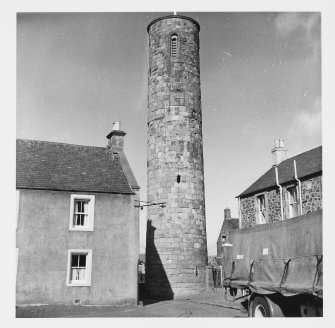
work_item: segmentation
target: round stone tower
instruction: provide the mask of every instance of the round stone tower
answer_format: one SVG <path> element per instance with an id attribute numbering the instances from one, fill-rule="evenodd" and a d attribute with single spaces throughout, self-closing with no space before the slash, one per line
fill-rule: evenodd
<path id="1" fill-rule="evenodd" d="M 205 211 L 203 153 L 199 50 L 199 24 L 194 20 L 185 16 L 176 15 L 159 18 L 151 22 L 147 29 L 149 34 L 148 119 L 147 163 L 147 190 L 149 203 L 166 203 L 162 206 L 155 205 L 147 207 L 146 274 L 146 286 L 150 297 L 164 299 L 180 298 L 203 291 L 206 286 L 205 276 L 207 261 L 206 226 Z"/>

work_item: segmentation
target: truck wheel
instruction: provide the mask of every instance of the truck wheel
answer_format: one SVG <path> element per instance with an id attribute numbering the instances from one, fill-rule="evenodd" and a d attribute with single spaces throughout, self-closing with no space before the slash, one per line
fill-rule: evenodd
<path id="1" fill-rule="evenodd" d="M 251 301 L 251 303 L 249 309 L 249 316 L 252 317 L 270 317 L 270 310 L 265 298 L 257 296 Z"/>
<path id="2" fill-rule="evenodd" d="M 308 300 L 301 304 L 300 305 L 300 315 L 303 317 L 322 317 L 323 315 L 323 310 L 322 303 L 320 302 L 312 302 L 309 300 Z"/>
<path id="3" fill-rule="evenodd" d="M 265 296 L 255 296 L 251 301 L 249 308 L 249 316 L 252 317 L 282 317 L 284 316 L 282 311 L 280 307 L 269 298 Z"/>

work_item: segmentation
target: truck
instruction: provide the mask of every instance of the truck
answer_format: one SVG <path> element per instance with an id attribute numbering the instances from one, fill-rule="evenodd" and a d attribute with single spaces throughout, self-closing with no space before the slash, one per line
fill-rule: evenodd
<path id="1" fill-rule="evenodd" d="M 225 297 L 229 296 L 240 300 L 247 310 L 249 317 L 318 316 L 323 316 L 323 268 L 322 235 L 322 209 L 295 218 L 259 225 L 249 228 L 231 230 L 227 236 L 223 236 L 222 273 L 222 285 L 225 291 Z"/>

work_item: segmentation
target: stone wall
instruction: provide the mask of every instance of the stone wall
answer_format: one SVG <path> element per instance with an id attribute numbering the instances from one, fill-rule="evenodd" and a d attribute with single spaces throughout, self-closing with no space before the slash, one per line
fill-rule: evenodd
<path id="1" fill-rule="evenodd" d="M 256 225 L 257 206 L 256 197 L 255 195 L 251 195 L 240 200 L 241 216 L 241 227 L 244 228 L 251 227 Z M 280 199 L 280 193 L 278 189 L 267 191 L 264 192 L 267 206 L 267 215 L 266 219 L 268 223 L 279 221 L 281 216 Z"/>
<path id="2" fill-rule="evenodd" d="M 167 202 L 164 209 L 154 206 L 148 207 L 148 219 L 146 253 L 146 275 L 147 291 L 151 297 L 168 299 L 181 297 L 202 291 L 206 288 L 206 275 L 207 255 L 204 186 L 200 81 L 199 54 L 199 27 L 194 21 L 176 16 L 170 16 L 153 22 L 149 27 L 149 75 L 147 168 L 148 202 Z M 176 58 L 170 55 L 170 39 L 172 35 L 178 35 Z"/>
<path id="3" fill-rule="evenodd" d="M 275 189 L 267 192 L 268 208 L 268 221 L 269 223 L 282 220 L 281 219 L 281 215 L 280 198 L 280 194 L 279 188 Z"/>
<path id="4" fill-rule="evenodd" d="M 318 176 L 301 181 L 302 205 L 302 214 L 306 214 L 322 208 L 322 176 Z M 257 209 L 256 206 L 255 195 L 251 195 L 240 199 L 241 223 L 242 228 L 253 227 L 256 223 L 256 213 Z M 263 192 L 266 196 L 268 213 L 267 221 L 269 223 L 281 220 L 280 193 L 278 188 L 272 190 Z M 284 219 L 289 219 L 286 188 L 298 184 L 295 181 L 283 187 L 283 209 Z"/>
<path id="5" fill-rule="evenodd" d="M 246 228 L 254 226 L 256 224 L 255 211 L 255 201 L 254 196 L 250 196 L 252 197 L 241 198 L 240 201 L 241 222 L 241 228 Z"/>
<path id="6" fill-rule="evenodd" d="M 322 176 L 318 176 L 302 181 L 301 180 L 302 202 L 302 206 L 303 214 L 304 214 L 315 211 L 321 208 L 322 208 Z"/>

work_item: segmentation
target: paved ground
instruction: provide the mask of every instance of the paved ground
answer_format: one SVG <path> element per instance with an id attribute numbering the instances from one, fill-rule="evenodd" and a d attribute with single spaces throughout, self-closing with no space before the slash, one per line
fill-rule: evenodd
<path id="1" fill-rule="evenodd" d="M 21 306 L 16 309 L 16 318 L 60 317 L 247 317 L 239 302 L 225 301 L 221 290 L 216 290 L 207 292 L 193 296 L 185 300 L 176 300 L 159 302 L 141 306 L 121 306 L 117 307 L 107 306 L 89 306 L 59 305 Z"/>

